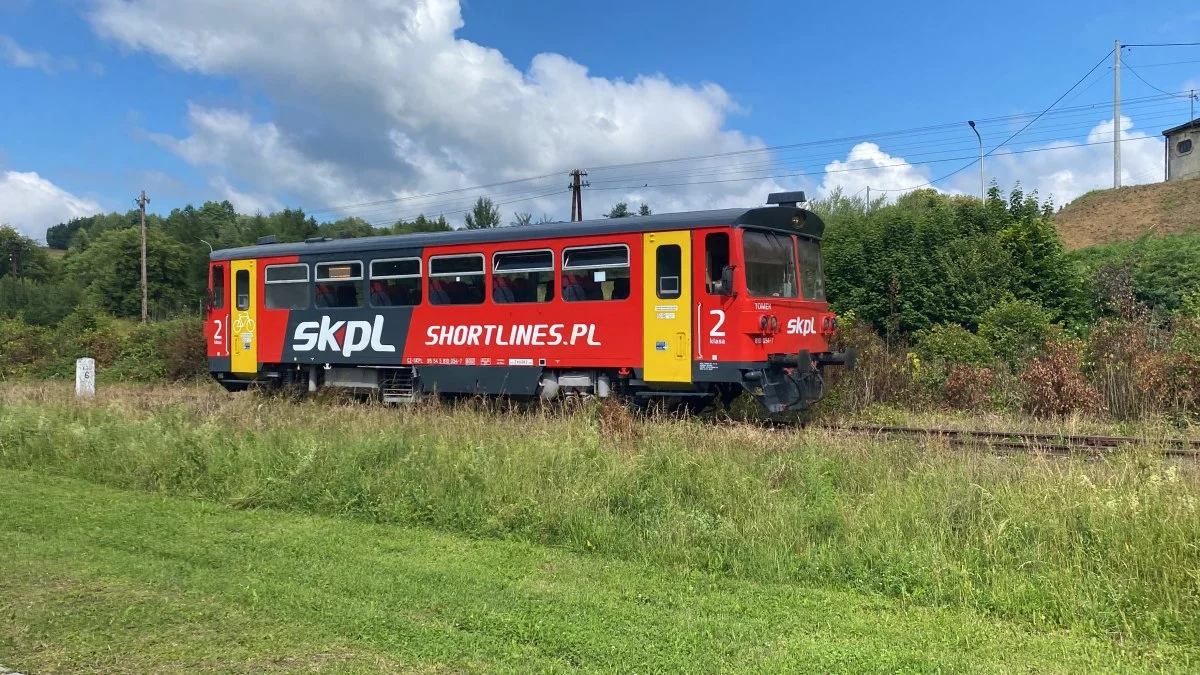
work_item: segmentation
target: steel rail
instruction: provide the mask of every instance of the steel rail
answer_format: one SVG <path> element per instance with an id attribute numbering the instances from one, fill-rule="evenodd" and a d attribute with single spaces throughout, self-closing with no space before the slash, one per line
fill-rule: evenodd
<path id="1" fill-rule="evenodd" d="M 827 424 L 814 427 L 826 430 L 885 436 L 916 436 L 939 439 L 958 446 L 979 445 L 1014 450 L 1047 452 L 1053 454 L 1076 454 L 1082 451 L 1110 451 L 1118 448 L 1141 445 L 1155 447 L 1167 456 L 1195 459 L 1200 458 L 1200 439 L 1156 438 L 1067 434 L 1057 433 L 956 429 L 854 424 L 841 425 Z"/>

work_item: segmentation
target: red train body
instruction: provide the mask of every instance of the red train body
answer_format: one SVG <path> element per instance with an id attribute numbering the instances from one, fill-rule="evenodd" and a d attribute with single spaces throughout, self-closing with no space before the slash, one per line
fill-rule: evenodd
<path id="1" fill-rule="evenodd" d="M 777 206 L 490 229 L 260 245 L 213 252 L 210 264 L 210 305 L 205 328 L 211 374 L 231 391 L 254 385 L 349 388 L 377 394 L 389 401 L 411 401 L 425 394 L 484 394 L 551 399 L 564 394 L 626 395 L 643 402 L 658 398 L 699 407 L 718 396 L 728 401 L 745 389 L 772 412 L 804 408 L 822 395 L 824 366 L 853 363 L 853 354 L 831 353 L 828 343 L 837 326 L 825 300 L 820 243 L 824 225 L 816 215 L 789 203 Z"/>

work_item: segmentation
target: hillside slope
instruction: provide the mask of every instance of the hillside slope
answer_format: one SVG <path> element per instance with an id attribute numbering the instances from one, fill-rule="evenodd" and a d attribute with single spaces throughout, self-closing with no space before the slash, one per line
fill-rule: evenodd
<path id="1" fill-rule="evenodd" d="M 1184 232 L 1194 229 L 1200 230 L 1200 178 L 1089 192 L 1069 204 L 1053 217 L 1067 249 L 1077 249 L 1104 243 L 1134 240 L 1148 232 L 1157 235 Z"/>

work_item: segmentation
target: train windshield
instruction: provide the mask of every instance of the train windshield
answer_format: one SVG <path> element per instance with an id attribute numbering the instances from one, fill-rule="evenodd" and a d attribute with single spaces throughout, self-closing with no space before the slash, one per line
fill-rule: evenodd
<path id="1" fill-rule="evenodd" d="M 805 300 L 822 301 L 826 300 L 825 285 L 823 271 L 822 249 L 819 241 L 800 237 L 799 244 L 800 271 L 802 296 Z"/>
<path id="2" fill-rule="evenodd" d="M 751 296 L 762 297 L 796 298 L 798 293 L 795 264 L 795 254 L 794 241 L 791 236 L 762 231 L 744 230 L 743 247 L 746 279 L 748 290 Z"/>

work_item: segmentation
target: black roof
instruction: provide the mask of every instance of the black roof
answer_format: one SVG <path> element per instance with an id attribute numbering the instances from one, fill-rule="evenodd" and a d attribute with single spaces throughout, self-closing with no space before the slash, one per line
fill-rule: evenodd
<path id="1" fill-rule="evenodd" d="M 1198 118 L 1164 131 L 1163 130 L 1162 135 L 1168 136 L 1176 132 L 1186 130 L 1190 128 L 1200 128 L 1200 118 Z"/>
<path id="2" fill-rule="evenodd" d="M 785 206 L 772 206 L 749 209 L 729 209 L 600 219 L 578 222 L 560 222 L 470 230 L 463 229 L 444 232 L 419 233 L 325 240 L 312 242 L 266 244 L 218 250 L 211 253 L 210 260 L 222 260 L 287 255 L 348 252 L 415 247 L 424 247 L 484 243 L 500 243 L 538 239 L 691 229 L 721 226 L 753 227 L 779 230 L 819 239 L 824 232 L 824 224 L 818 215 L 804 209 Z"/>

